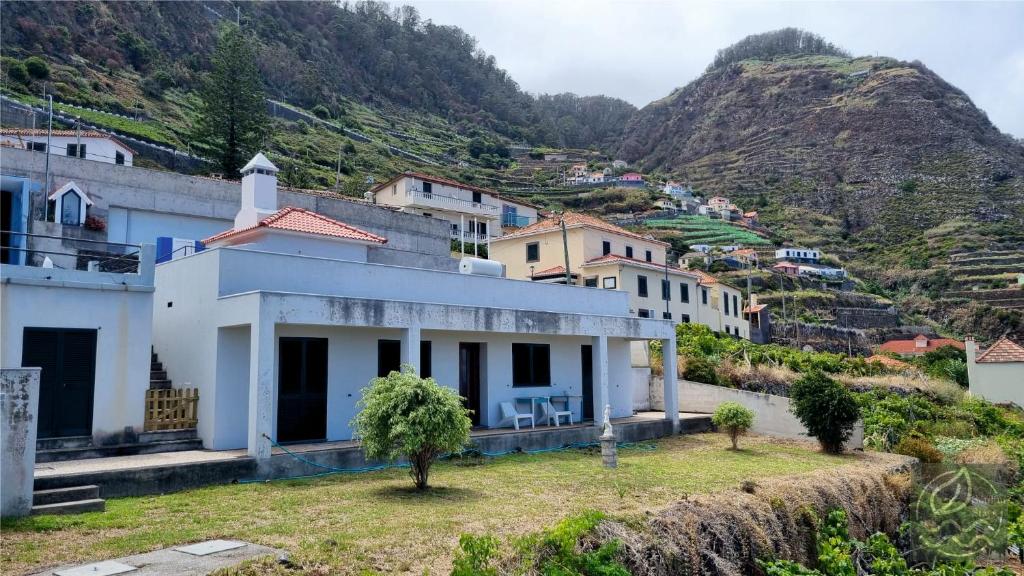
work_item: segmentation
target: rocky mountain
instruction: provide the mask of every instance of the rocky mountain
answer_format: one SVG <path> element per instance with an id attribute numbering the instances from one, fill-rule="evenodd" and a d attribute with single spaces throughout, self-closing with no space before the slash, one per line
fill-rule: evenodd
<path id="1" fill-rule="evenodd" d="M 852 58 L 842 54 L 779 53 L 760 59 L 748 51 L 734 51 L 740 58 L 719 58 L 703 76 L 637 112 L 627 126 L 618 152 L 648 170 L 659 170 L 683 178 L 701 190 L 746 199 L 748 204 L 772 202 L 806 209 L 838 219 L 843 232 L 888 241 L 904 240 L 951 219 L 962 218 L 984 222 L 1020 222 L 1024 217 L 1024 145 L 997 129 L 960 89 L 955 88 L 922 64 L 875 57 Z"/>

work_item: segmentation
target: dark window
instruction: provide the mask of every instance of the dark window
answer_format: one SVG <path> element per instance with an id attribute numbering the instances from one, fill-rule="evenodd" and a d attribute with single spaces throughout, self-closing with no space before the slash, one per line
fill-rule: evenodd
<path id="1" fill-rule="evenodd" d="M 124 154 L 116 150 L 115 155 L 115 164 L 121 165 L 125 164 L 125 158 Z"/>
<path id="2" fill-rule="evenodd" d="M 652 262 L 652 252 L 649 250 L 648 249 L 645 253 L 645 260 L 648 262 Z"/>
<path id="3" fill-rule="evenodd" d="M 672 314 L 669 312 L 663 312 L 663 319 L 671 320 L 672 318 Z"/>
<path id="4" fill-rule="evenodd" d="M 643 318 L 649 318 L 651 317 L 650 310 L 648 309 L 642 309 L 638 310 L 638 317 Z"/>
<path id="5" fill-rule="evenodd" d="M 428 182 L 424 182 L 423 185 L 423 192 L 424 196 L 430 197 L 432 193 L 432 183 Z"/>
<path id="6" fill-rule="evenodd" d="M 740 333 L 738 325 L 737 327 L 734 327 L 734 333 L 738 338 L 740 335 Z"/>
<path id="7" fill-rule="evenodd" d="M 708 292 L 706 288 L 702 288 L 702 304 L 707 306 L 708 302 Z"/>
<path id="8" fill-rule="evenodd" d="M 662 291 L 662 299 L 667 301 L 671 299 L 670 288 L 670 281 L 668 280 L 662 279 L 661 283 Z"/>
<path id="9" fill-rule="evenodd" d="M 526 245 L 526 258 L 527 262 L 534 262 L 539 261 L 539 243 L 535 242 Z"/>
<path id="10" fill-rule="evenodd" d="M 550 344 L 533 344 L 513 343 L 512 348 L 513 374 L 513 387 L 546 386 L 551 385 L 550 376 Z"/>
<path id="11" fill-rule="evenodd" d="M 480 222 L 477 226 L 477 232 L 481 235 L 485 235 L 487 232 L 487 224 L 484 222 Z"/>
<path id="12" fill-rule="evenodd" d="M 625 253 L 626 257 L 631 258 L 632 258 L 634 253 L 633 248 L 634 247 L 626 245 L 625 249 Z"/>
<path id="13" fill-rule="evenodd" d="M 585 278 L 584 281 L 584 285 L 587 287 L 597 287 L 598 285 L 598 278 L 596 277 L 592 277 L 590 278 Z"/>
<path id="14" fill-rule="evenodd" d="M 689 303 L 689 296 L 688 285 L 685 283 L 680 283 L 680 287 L 681 301 L 685 303 Z"/>
<path id="15" fill-rule="evenodd" d="M 473 192 L 472 195 L 472 201 L 475 203 L 481 203 L 482 199 L 482 196 L 480 192 Z"/>
<path id="16" fill-rule="evenodd" d="M 687 314 L 682 314 L 680 319 L 682 323 L 689 323 L 690 321 L 690 316 Z"/>
<path id="17" fill-rule="evenodd" d="M 420 376 L 423 378 L 427 378 L 432 377 L 432 345 L 431 341 L 420 341 Z"/>
<path id="18" fill-rule="evenodd" d="M 733 313 L 735 317 L 739 317 L 739 310 L 737 296 L 733 294 L 732 298 L 733 308 Z"/>
<path id="19" fill-rule="evenodd" d="M 648 297 L 648 292 L 647 277 L 642 275 L 637 277 L 637 284 L 638 296 L 643 297 Z"/>
<path id="20" fill-rule="evenodd" d="M 723 296 L 724 307 L 724 311 L 725 315 L 729 315 L 730 313 L 729 301 L 729 297 L 726 293 Z"/>
<path id="21" fill-rule="evenodd" d="M 29 142 L 26 147 L 30 150 L 40 152 L 46 152 L 46 144 L 43 142 Z"/>
<path id="22" fill-rule="evenodd" d="M 602 244 L 602 253 L 603 255 L 607 255 L 611 253 L 611 243 L 608 241 L 603 241 Z"/>
<path id="23" fill-rule="evenodd" d="M 378 340 L 378 369 L 377 373 L 378 377 L 385 377 L 393 371 L 401 371 L 401 342 L 398 340 Z"/>
<path id="24" fill-rule="evenodd" d="M 66 148 L 66 155 L 72 157 L 78 156 L 78 146 L 75 144 L 68 144 Z"/>
<path id="25" fill-rule="evenodd" d="M 81 158 L 85 158 L 86 156 L 86 144 L 80 144 L 78 147 L 78 157 Z"/>

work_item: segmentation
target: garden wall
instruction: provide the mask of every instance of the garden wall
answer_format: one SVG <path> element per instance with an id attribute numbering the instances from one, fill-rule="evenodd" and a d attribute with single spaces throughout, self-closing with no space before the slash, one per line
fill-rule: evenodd
<path id="1" fill-rule="evenodd" d="M 809 440 L 805 426 L 790 412 L 790 399 L 785 397 L 706 384 L 678 379 L 680 410 L 686 412 L 711 413 L 722 403 L 729 401 L 737 402 L 755 412 L 755 422 L 750 432 L 781 438 Z M 663 386 L 661 377 L 654 377 L 649 388 L 651 409 L 664 410 Z M 853 434 L 847 444 L 846 449 L 863 449 L 864 436 L 862 423 L 858 422 L 854 428 Z"/>

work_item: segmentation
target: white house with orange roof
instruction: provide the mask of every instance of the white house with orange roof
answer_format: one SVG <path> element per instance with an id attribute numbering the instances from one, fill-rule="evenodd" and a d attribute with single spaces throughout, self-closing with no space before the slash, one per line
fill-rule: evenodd
<path id="1" fill-rule="evenodd" d="M 629 231 L 589 215 L 567 212 L 559 218 L 547 219 L 491 242 L 491 258 L 504 264 L 508 277 L 551 283 L 566 283 L 566 258 L 569 265 L 568 283 L 579 286 L 623 291 L 629 294 L 630 312 L 638 317 L 670 320 L 675 323 L 697 322 L 707 325 L 714 330 L 745 338 L 749 337 L 749 326 L 742 313 L 743 301 L 741 291 L 703 272 L 682 269 L 667 261 L 667 243 Z M 565 225 L 565 241 L 562 232 L 563 221 Z"/>
<path id="2" fill-rule="evenodd" d="M 1004 336 L 986 350 L 981 350 L 973 338 L 968 337 L 965 342 L 970 393 L 994 403 L 1011 403 L 1024 408 L 1024 347 Z"/>
<path id="3" fill-rule="evenodd" d="M 2 128 L 0 132 L 0 146 L 12 147 L 41 152 L 47 152 L 47 145 L 51 154 L 78 158 L 128 166 L 132 165 L 135 152 L 117 138 L 103 132 L 75 130 L 56 130 L 48 131 L 44 129 Z"/>
<path id="4" fill-rule="evenodd" d="M 519 412 L 534 411 L 536 400 L 559 401 L 575 422 L 592 419 L 610 405 L 612 418 L 633 415 L 630 351 L 632 342 L 656 339 L 671 350 L 676 345 L 673 324 L 659 319 L 639 319 L 630 311 L 630 297 L 621 291 L 578 288 L 490 276 L 372 263 L 366 254 L 388 243 L 387 238 L 307 210 L 276 205 L 276 168 L 259 156 L 244 169 L 241 204 L 232 227 L 205 240 L 206 249 L 156 266 L 152 342 L 173 381 L 200 387 L 198 433 L 206 449 L 245 449 L 260 462 L 270 458 L 272 443 L 348 440 L 361 391 L 371 380 L 406 365 L 463 395 L 475 425 L 492 428 L 511 426 L 501 405 L 515 404 Z M 669 399 L 666 417 L 677 429 L 678 403 L 674 377 L 664 384 Z M 637 238 L 637 249 L 657 245 Z"/>

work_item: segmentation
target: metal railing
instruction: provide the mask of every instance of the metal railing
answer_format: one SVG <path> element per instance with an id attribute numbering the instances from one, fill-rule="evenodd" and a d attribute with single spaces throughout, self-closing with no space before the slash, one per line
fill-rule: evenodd
<path id="1" fill-rule="evenodd" d="M 527 216 L 522 216 L 511 213 L 502 213 L 502 227 L 511 227 L 520 228 L 528 226 L 533 223 L 534 219 Z"/>
<path id="2" fill-rule="evenodd" d="M 407 194 L 418 200 L 429 202 L 431 206 L 450 207 L 454 210 L 459 211 L 474 211 L 485 214 L 498 214 L 499 206 L 439 194 L 431 192 L 425 192 L 419 189 L 412 189 Z"/>
<path id="3" fill-rule="evenodd" d="M 3 241 L 0 247 L 0 262 L 11 265 L 104 272 L 122 274 L 139 274 L 139 262 L 142 246 L 79 238 L 0 230 Z M 21 242 L 13 242 L 18 238 Z M 81 243 L 86 247 L 78 247 Z"/>

